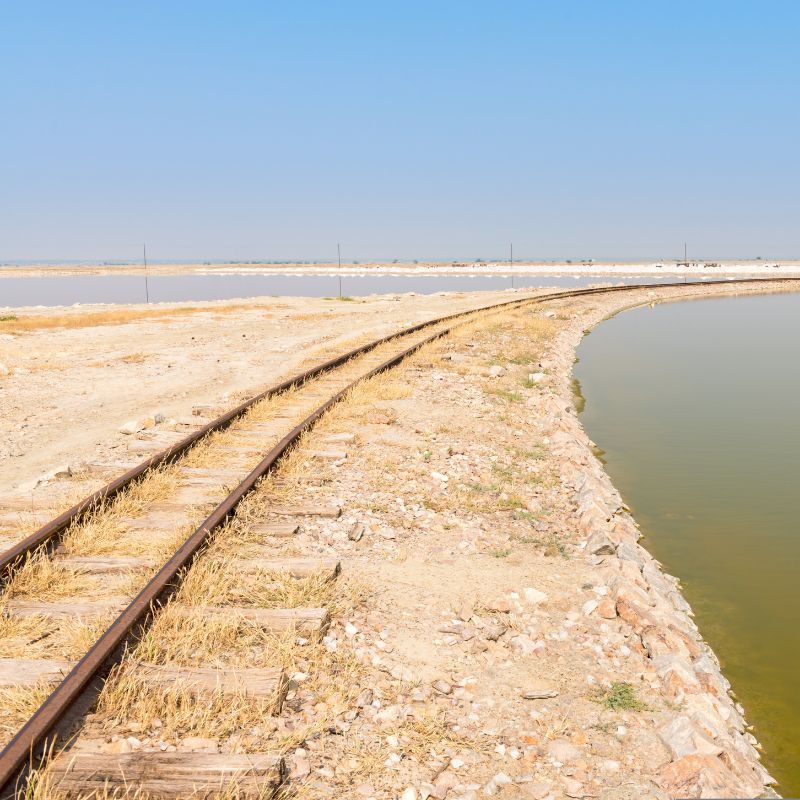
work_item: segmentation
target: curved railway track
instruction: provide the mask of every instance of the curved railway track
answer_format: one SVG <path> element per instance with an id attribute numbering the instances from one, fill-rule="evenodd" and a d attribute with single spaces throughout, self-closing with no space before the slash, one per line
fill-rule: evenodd
<path id="1" fill-rule="evenodd" d="M 113 557 L 65 559 L 58 546 L 77 527 L 101 513 L 147 476 L 169 467 L 182 483 L 178 488 L 178 502 L 160 505 L 160 514 L 179 529 L 192 521 L 193 529 L 161 567 L 145 581 L 133 599 L 124 598 L 110 611 L 122 610 L 77 663 L 64 665 L 65 676 L 0 753 L 0 798 L 26 795 L 26 776 L 45 759 L 95 701 L 111 669 L 143 635 L 157 613 L 177 591 L 187 570 L 205 549 L 213 533 L 231 519 L 238 506 L 327 411 L 359 384 L 395 366 L 424 346 L 446 335 L 455 327 L 479 316 L 574 297 L 669 287 L 752 284 L 748 279 L 580 289 L 525 297 L 427 321 L 376 340 L 316 366 L 269 388 L 102 487 L 0 555 L 0 580 L 7 584 L 31 561 L 49 559 L 102 575 L 132 565 L 141 569 L 142 563 Z M 244 775 L 249 787 L 267 787 L 267 794 L 281 784 L 285 773 L 281 758 L 270 754 L 220 758 L 168 753 L 138 754 L 135 759 L 117 758 L 115 769 L 128 769 L 127 781 L 154 787 L 172 779 L 177 787 L 217 784 Z M 60 774 L 68 793 L 103 791 L 110 776 L 90 758 L 85 763 L 73 760 L 63 764 Z M 294 609 L 270 613 L 268 623 L 282 629 L 323 631 L 326 617 L 323 609 Z M 56 619 L 73 614 L 76 606 L 24 602 L 7 604 L 3 614 L 38 615 Z M 339 563 L 269 562 L 268 568 L 305 576 L 319 569 L 335 576 Z M 236 462 L 225 471 L 183 465 L 197 449 L 207 445 L 214 459 Z M 221 679 L 232 679 L 219 671 L 185 670 L 192 678 L 199 697 L 204 683 L 219 689 Z M 275 696 L 285 691 L 285 676 L 254 671 L 250 679 L 263 682 Z M 177 681 L 180 673 L 153 667 L 148 678 L 162 685 Z M 181 506 L 193 508 L 195 519 L 185 513 L 181 517 Z M 272 525 L 269 532 L 282 536 L 281 525 Z M 772 282 L 795 282 L 800 279 L 783 278 Z M 147 532 L 153 518 L 138 530 Z M 35 673 L 37 662 L 29 661 L 29 668 Z M 203 518 L 199 525 L 194 524 L 198 512 Z M 241 456 L 251 459 L 245 468 Z"/>

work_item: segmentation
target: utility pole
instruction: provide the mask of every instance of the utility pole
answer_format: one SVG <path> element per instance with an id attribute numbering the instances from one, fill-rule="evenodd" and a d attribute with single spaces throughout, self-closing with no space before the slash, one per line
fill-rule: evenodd
<path id="1" fill-rule="evenodd" d="M 339 297 L 341 300 L 342 294 L 342 290 L 341 267 L 341 252 L 340 245 L 341 244 L 337 243 L 338 268 L 339 268 L 338 280 L 339 286 Z"/>
<path id="2" fill-rule="evenodd" d="M 149 289 L 148 272 L 146 250 L 146 242 L 143 245 L 143 254 L 145 277 L 146 301 L 149 305 Z"/>
<path id="3" fill-rule="evenodd" d="M 684 248 L 684 261 L 688 267 L 687 243 L 685 241 Z"/>
<path id="4" fill-rule="evenodd" d="M 514 287 L 514 276 L 513 269 L 514 265 L 513 252 L 513 241 L 510 245 L 510 256 L 511 278 L 511 282 L 512 290 Z"/>

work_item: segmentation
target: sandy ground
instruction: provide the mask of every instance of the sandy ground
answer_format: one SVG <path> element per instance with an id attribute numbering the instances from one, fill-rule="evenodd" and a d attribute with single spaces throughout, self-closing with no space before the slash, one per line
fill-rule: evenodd
<path id="1" fill-rule="evenodd" d="M 428 318 L 509 298 L 509 292 L 390 297 L 345 302 L 298 298 L 265 298 L 251 301 L 161 304 L 155 309 L 145 306 L 92 306 L 90 310 L 56 308 L 22 315 L 21 319 L 59 319 L 63 327 L 0 334 L 0 495 L 30 490 L 44 474 L 88 462 L 130 462 L 142 459 L 129 453 L 130 438 L 117 432 L 126 421 L 163 414 L 167 420 L 190 417 L 194 406 L 213 403 L 220 410 L 295 371 L 304 360 L 319 361 L 324 353 L 340 353 L 361 337 L 371 339 Z M 118 324 L 98 324 L 106 311 Z"/>

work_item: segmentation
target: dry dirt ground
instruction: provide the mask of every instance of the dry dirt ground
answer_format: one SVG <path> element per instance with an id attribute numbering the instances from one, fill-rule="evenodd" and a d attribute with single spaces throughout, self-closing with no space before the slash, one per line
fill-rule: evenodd
<path id="1" fill-rule="evenodd" d="M 211 404 L 221 408 L 233 404 L 236 395 L 247 396 L 296 370 L 305 361 L 318 361 L 326 353 L 343 352 L 347 346 L 385 334 L 418 321 L 508 298 L 508 293 L 499 293 L 402 296 L 360 299 L 349 302 L 307 298 L 267 298 L 246 301 L 144 306 L 116 306 L 19 312 L 16 319 L 0 321 L 0 494 L 29 490 L 46 473 L 92 461 L 123 462 L 141 459 L 128 453 L 129 438 L 117 432 L 128 421 L 163 414 L 166 419 L 191 417 L 193 405 Z"/>

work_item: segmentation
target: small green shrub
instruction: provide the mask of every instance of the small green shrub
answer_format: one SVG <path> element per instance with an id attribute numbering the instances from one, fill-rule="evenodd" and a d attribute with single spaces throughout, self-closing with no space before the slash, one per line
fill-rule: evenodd
<path id="1" fill-rule="evenodd" d="M 493 389 L 488 392 L 509 402 L 518 403 L 522 403 L 524 399 L 519 393 L 500 389 Z"/>
<path id="2" fill-rule="evenodd" d="M 614 682 L 609 689 L 602 697 L 602 703 L 607 709 L 615 711 L 638 711 L 646 708 L 646 704 L 641 701 L 636 695 L 634 688 L 630 683 L 624 682 Z"/>

